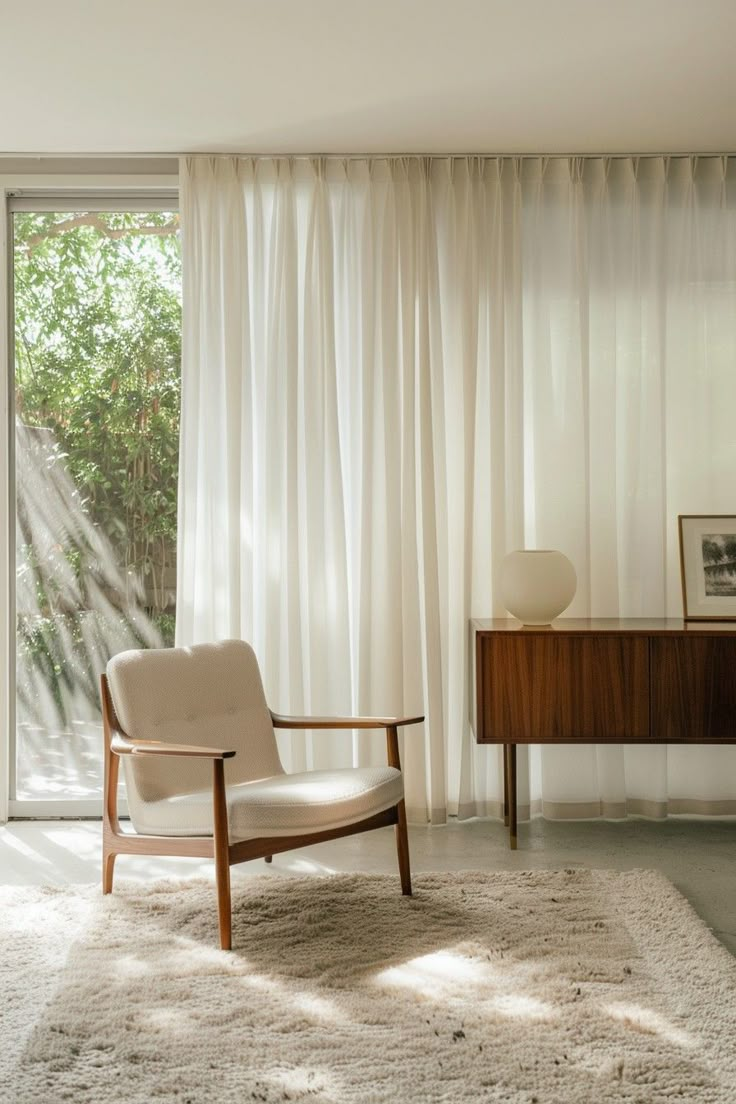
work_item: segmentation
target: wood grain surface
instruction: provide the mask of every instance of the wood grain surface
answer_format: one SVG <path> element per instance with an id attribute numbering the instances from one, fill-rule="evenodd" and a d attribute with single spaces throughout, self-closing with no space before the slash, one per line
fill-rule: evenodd
<path id="1" fill-rule="evenodd" d="M 736 743 L 736 640 L 715 637 L 693 639 L 675 637 L 671 639 L 657 638 L 651 641 L 651 691 L 652 739 L 658 742 L 721 743 Z"/>
<path id="2" fill-rule="evenodd" d="M 586 636 L 581 638 L 537 635 L 523 636 L 493 635 L 479 638 L 479 742 L 539 743 L 648 741 L 649 737 L 649 647 L 647 638 Z"/>

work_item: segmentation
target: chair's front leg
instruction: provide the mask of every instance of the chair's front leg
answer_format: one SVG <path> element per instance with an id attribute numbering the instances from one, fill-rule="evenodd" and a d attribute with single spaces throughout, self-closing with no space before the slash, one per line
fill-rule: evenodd
<path id="1" fill-rule="evenodd" d="M 213 823 L 214 853 L 218 908 L 220 943 L 223 950 L 231 950 L 231 901 L 228 822 L 223 759 L 214 759 L 213 764 Z"/>
<path id="2" fill-rule="evenodd" d="M 103 720 L 104 763 L 102 843 L 102 894 L 111 894 L 113 887 L 114 866 L 117 854 L 114 848 L 114 837 L 120 833 L 117 805 L 117 794 L 119 774 L 119 756 L 112 751 L 111 715 L 113 708 L 104 674 L 101 679 L 101 696 Z"/>
<path id="3" fill-rule="evenodd" d="M 117 756 L 110 750 L 109 743 L 106 736 L 104 777 L 102 844 L 102 894 L 112 893 L 113 885 L 114 866 L 117 854 L 113 846 L 114 836 L 120 831 L 117 810 L 117 794 L 119 761 Z"/>
<path id="4" fill-rule="evenodd" d="M 102 884 L 102 890 L 103 894 L 111 894 L 113 887 L 114 866 L 116 858 L 116 853 L 109 850 L 103 842 Z"/>
<path id="5" fill-rule="evenodd" d="M 399 870 L 402 890 L 402 894 L 412 896 L 410 865 L 407 825 L 404 798 L 397 804 L 397 812 L 398 820 L 395 830 Z"/>
<path id="6" fill-rule="evenodd" d="M 403 895 L 412 895 L 407 825 L 404 798 L 397 805 L 397 823 L 395 829 L 398 862 Z M 388 726 L 387 731 L 387 750 L 389 765 L 399 770 L 401 770 L 397 726 Z"/>

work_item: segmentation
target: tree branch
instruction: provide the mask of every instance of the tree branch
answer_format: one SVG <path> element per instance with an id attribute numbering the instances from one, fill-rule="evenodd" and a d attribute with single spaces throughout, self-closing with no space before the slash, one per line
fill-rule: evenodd
<path id="1" fill-rule="evenodd" d="M 66 219 L 50 227 L 46 231 L 31 235 L 25 244 L 29 255 L 34 248 L 50 238 L 59 236 L 81 226 L 89 226 L 97 230 L 101 235 L 111 239 L 117 239 L 129 236 L 142 236 L 146 235 L 167 236 L 178 233 L 179 227 L 179 215 L 175 214 L 171 222 L 161 225 L 149 225 L 112 229 L 98 214 L 89 212 Z"/>

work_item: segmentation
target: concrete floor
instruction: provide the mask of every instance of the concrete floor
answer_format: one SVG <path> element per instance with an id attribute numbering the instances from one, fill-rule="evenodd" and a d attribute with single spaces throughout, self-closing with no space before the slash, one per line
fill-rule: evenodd
<path id="1" fill-rule="evenodd" d="M 661 822 L 634 819 L 618 822 L 552 822 L 539 819 L 520 826 L 519 851 L 509 851 L 504 827 L 494 821 L 451 822 L 443 827 L 410 827 L 411 864 L 414 872 L 463 869 L 506 870 L 570 868 L 657 869 L 670 879 L 727 948 L 736 956 L 736 822 L 677 818 Z M 68 884 L 97 882 L 100 875 L 100 822 L 90 821 L 13 821 L 0 828 L 0 884 Z M 276 877 L 349 871 L 396 872 L 392 829 L 382 829 L 274 857 L 271 867 L 259 861 L 233 868 L 233 879 L 264 873 Z M 143 881 L 168 876 L 213 876 L 210 861 L 123 856 L 117 860 L 116 877 Z"/>

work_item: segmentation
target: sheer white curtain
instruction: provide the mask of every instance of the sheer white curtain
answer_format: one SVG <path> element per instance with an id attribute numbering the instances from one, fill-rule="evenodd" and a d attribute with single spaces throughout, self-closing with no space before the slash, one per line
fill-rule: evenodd
<path id="1" fill-rule="evenodd" d="M 368 160 L 201 158 L 183 160 L 184 338 L 177 633 L 180 643 L 238 635 L 255 644 L 272 704 L 281 711 L 424 711 L 425 729 L 406 736 L 407 805 L 413 821 L 500 813 L 500 758 L 495 748 L 476 748 L 470 723 L 470 616 L 504 615 L 493 583 L 504 553 L 514 547 L 560 547 L 575 563 L 579 584 L 571 616 L 680 616 L 677 513 L 733 513 L 736 457 L 736 173 L 727 158 L 566 159 L 406 158 Z M 736 748 L 559 748 L 520 755 L 521 804 L 551 816 L 736 812 Z M 287 767 L 383 761 L 379 736 L 291 735 L 282 746 Z"/>

